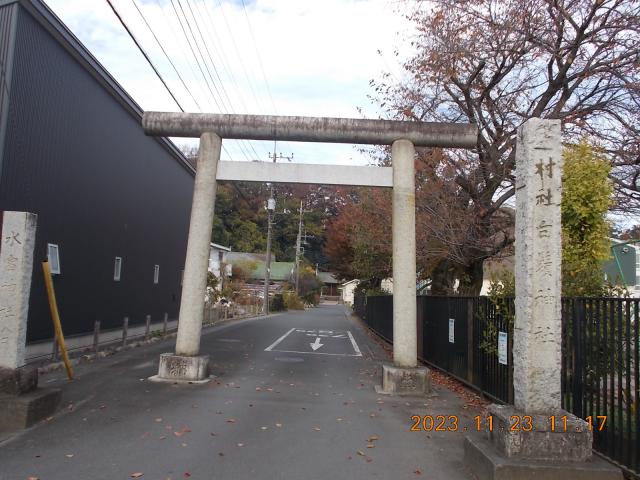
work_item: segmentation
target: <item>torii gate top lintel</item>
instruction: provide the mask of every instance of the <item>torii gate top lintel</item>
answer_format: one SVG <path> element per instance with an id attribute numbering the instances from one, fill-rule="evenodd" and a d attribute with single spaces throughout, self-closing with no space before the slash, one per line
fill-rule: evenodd
<path id="1" fill-rule="evenodd" d="M 206 132 L 213 132 L 223 139 L 262 140 L 389 145 L 402 138 L 411 141 L 416 147 L 474 148 L 477 144 L 478 130 L 474 124 L 424 122 L 318 117 L 196 113 L 154 112 L 145 112 L 142 123 L 145 134 L 152 136 L 191 137 L 199 137 Z"/>

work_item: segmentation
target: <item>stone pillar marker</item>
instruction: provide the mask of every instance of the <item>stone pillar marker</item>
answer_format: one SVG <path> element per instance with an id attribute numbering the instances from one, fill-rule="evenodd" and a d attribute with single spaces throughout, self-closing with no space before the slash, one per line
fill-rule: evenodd
<path id="1" fill-rule="evenodd" d="M 561 149 L 560 121 L 533 119 L 525 124 L 519 132 L 516 153 L 516 190 L 515 273 L 516 279 L 515 316 L 513 345 L 514 373 L 514 402 L 516 409 L 525 412 L 551 415 L 561 409 L 561 351 L 562 337 L 561 314 L 561 206 L 563 160 Z"/>
<path id="2" fill-rule="evenodd" d="M 480 479 L 580 478 L 599 479 L 622 479 L 620 471 L 592 455 L 592 434 L 586 421 L 561 409 L 561 347 L 562 343 L 561 290 L 561 216 L 562 176 L 561 125 L 559 120 L 543 120 L 534 118 L 528 120 L 518 131 L 516 150 L 516 184 L 515 269 L 516 291 L 513 336 L 513 363 L 514 405 L 489 405 L 486 415 L 493 417 L 492 430 L 486 431 L 487 438 L 467 437 L 465 441 L 465 462 Z"/>
<path id="3" fill-rule="evenodd" d="M 37 217 L 34 213 L 6 211 L 0 211 L 0 431 L 12 431 L 25 428 L 52 414 L 60 403 L 60 390 L 38 388 L 38 369 L 25 364 L 25 350 L 28 312 L 33 265 L 34 248 L 36 235 Z"/>
<path id="4" fill-rule="evenodd" d="M 25 352 L 27 320 L 33 261 L 37 216 L 31 213 L 7 211 L 0 213 L 0 368 L 16 369 L 25 365 Z"/>
<path id="5" fill-rule="evenodd" d="M 415 149 L 411 140 L 399 139 L 392 143 L 393 195 L 392 231 L 393 255 L 393 332 L 394 336 L 393 351 L 393 365 L 383 364 L 382 388 L 377 389 L 380 393 L 403 395 L 423 395 L 430 389 L 428 368 L 418 367 L 417 350 L 416 266 L 415 211 Z"/>

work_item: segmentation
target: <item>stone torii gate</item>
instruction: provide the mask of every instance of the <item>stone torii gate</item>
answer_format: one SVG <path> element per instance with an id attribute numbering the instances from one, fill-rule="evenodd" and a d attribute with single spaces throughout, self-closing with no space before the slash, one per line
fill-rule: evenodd
<path id="1" fill-rule="evenodd" d="M 195 180 L 175 353 L 161 354 L 157 380 L 196 382 L 208 380 L 208 356 L 199 353 L 210 239 L 213 221 L 217 180 L 351 185 L 393 187 L 393 218 L 392 223 L 394 296 L 393 309 L 393 365 L 383 365 L 382 391 L 389 393 L 424 393 L 429 387 L 428 370 L 417 364 L 415 205 L 414 165 L 415 147 L 474 148 L 477 143 L 477 128 L 470 124 L 456 124 L 334 118 L 147 112 L 142 121 L 145 133 L 150 136 L 199 137 L 200 143 Z M 392 167 L 256 163 L 220 161 L 222 139 L 267 140 L 392 145 Z"/>

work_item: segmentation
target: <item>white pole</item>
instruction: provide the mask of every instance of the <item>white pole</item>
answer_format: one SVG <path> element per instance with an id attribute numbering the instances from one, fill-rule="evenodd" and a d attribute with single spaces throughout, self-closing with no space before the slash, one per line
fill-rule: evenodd
<path id="1" fill-rule="evenodd" d="M 219 161 L 222 141 L 215 133 L 207 132 L 200 137 L 200 143 L 195 180 L 184 274 L 176 346 L 176 355 L 196 356 L 199 352 L 203 315 L 203 305 L 205 294 L 208 263 L 216 193 L 216 180 L 217 166 Z"/>

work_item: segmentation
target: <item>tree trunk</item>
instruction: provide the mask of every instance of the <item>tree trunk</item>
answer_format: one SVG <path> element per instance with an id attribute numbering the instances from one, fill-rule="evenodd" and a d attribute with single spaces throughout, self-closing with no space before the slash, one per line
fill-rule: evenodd
<path id="1" fill-rule="evenodd" d="M 460 284 L 458 290 L 458 294 L 466 296 L 479 296 L 483 283 L 483 276 L 484 272 L 483 267 L 483 259 L 479 259 L 471 262 L 462 270 L 462 274 L 460 280 Z"/>
<path id="2" fill-rule="evenodd" d="M 443 259 L 436 265 L 431 274 L 431 295 L 439 295 L 446 296 L 455 294 L 454 288 L 455 278 L 455 269 L 448 259 Z"/>

